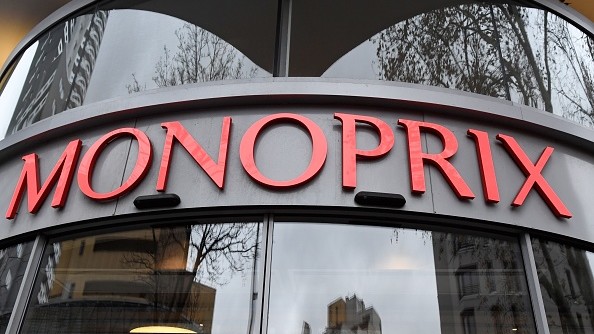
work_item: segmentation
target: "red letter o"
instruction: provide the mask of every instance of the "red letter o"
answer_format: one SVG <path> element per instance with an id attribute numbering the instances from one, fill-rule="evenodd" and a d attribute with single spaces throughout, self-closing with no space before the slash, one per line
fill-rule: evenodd
<path id="1" fill-rule="evenodd" d="M 281 113 L 268 116 L 261 119 L 252 125 L 243 136 L 240 146 L 240 156 L 241 162 L 244 168 L 249 175 L 258 182 L 264 185 L 279 188 L 296 186 L 306 182 L 318 173 L 325 162 L 327 151 L 327 142 L 323 132 L 319 126 L 309 119 L 300 115 L 288 113 Z M 299 176 L 291 180 L 283 181 L 272 180 L 262 175 L 255 163 L 254 154 L 255 141 L 260 133 L 265 127 L 278 122 L 288 122 L 297 123 L 306 128 L 312 141 L 312 156 L 309 164 L 306 170 Z"/>

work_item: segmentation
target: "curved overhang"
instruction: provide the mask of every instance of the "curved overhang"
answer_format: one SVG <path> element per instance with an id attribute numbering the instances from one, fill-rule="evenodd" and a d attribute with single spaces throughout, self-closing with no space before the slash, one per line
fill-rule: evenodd
<path id="1" fill-rule="evenodd" d="M 31 0 L 8 0 L 0 2 L 0 29 L 3 33 L 0 42 L 0 64 L 3 64 L 1 74 L 21 50 L 53 24 L 73 12 L 96 2 L 96 0 L 49 0 L 45 1 Z M 546 6 L 563 16 L 594 33 L 594 3 L 589 0 L 531 0 L 535 3 Z M 351 7 L 357 12 L 357 17 L 368 17 L 360 13 L 372 15 L 379 25 L 394 21 L 392 15 L 384 20 L 375 18 L 382 15 L 366 2 L 360 5 Z M 230 22 L 235 22 L 239 29 L 244 29 L 254 22 L 260 22 L 251 15 L 249 20 L 250 24 L 239 15 L 231 20 L 227 20 L 224 29 L 219 29 L 215 26 L 209 27 L 214 32 L 224 38 L 231 28 L 227 27 Z M 343 11 L 344 7 L 320 6 L 315 0 L 311 5 L 318 9 L 321 15 L 315 16 L 322 20 L 328 18 L 324 11 Z M 257 51 L 249 56 L 256 64 L 270 64 L 267 54 Z M 319 60 L 321 68 L 326 68 L 338 55 L 328 54 L 325 59 Z M 343 17 L 348 21 L 332 23 L 341 27 L 353 21 L 348 14 L 342 13 L 336 17 Z M 352 43 L 347 42 L 342 46 L 333 46 L 339 52 L 349 51 Z M 301 38 L 307 40 L 312 37 L 311 33 L 303 36 L 293 36 L 292 44 L 299 42 Z M 319 25 L 312 21 L 316 18 L 308 15 L 308 27 L 314 28 Z M 263 34 L 275 33 L 264 29 L 255 29 L 254 33 Z M 301 58 L 311 62 L 311 58 L 295 54 L 294 58 L 298 62 Z M 349 38 L 359 41 L 369 36 L 352 36 Z M 308 43 L 304 43 L 302 54 L 308 51 Z M 414 15 L 412 8 L 411 13 L 397 14 L 401 16 Z M 232 12 L 240 14 L 246 11 L 236 9 Z M 188 7 L 187 12 L 200 12 Z M 229 8 L 238 6 L 229 2 Z M 242 52 L 242 45 L 235 45 Z M 333 37 L 333 43 L 337 43 L 337 39 Z M 451 0 L 452 4 L 460 0 Z M 321 73 L 312 73 L 315 77 Z M 570 10 L 564 10 L 566 6 Z M 247 44 L 244 48 L 250 48 Z M 444 5 L 442 0 L 439 4 Z M 398 12 L 402 12 L 401 8 Z"/>

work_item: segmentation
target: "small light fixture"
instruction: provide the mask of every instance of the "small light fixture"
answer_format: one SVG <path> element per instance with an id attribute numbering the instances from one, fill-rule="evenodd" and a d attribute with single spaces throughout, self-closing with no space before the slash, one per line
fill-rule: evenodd
<path id="1" fill-rule="evenodd" d="M 197 332 L 187 329 L 179 327 L 163 326 L 142 326 L 144 327 L 139 327 L 131 330 L 130 333 L 141 333 L 162 334 L 197 334 Z"/>
<path id="2" fill-rule="evenodd" d="M 371 206 L 387 207 L 400 208 L 406 204 L 406 200 L 401 194 L 385 193 L 362 191 L 356 194 L 354 199 L 356 203 L 360 205 Z"/>
<path id="3" fill-rule="evenodd" d="M 512 331 L 517 331 L 519 329 L 515 328 L 512 328 Z"/>
<path id="4" fill-rule="evenodd" d="M 133 203 L 137 209 L 152 209 L 170 207 L 174 207 L 180 204 L 181 201 L 179 196 L 177 194 L 169 193 L 163 194 L 157 194 L 151 195 L 139 196 L 135 199 Z"/>

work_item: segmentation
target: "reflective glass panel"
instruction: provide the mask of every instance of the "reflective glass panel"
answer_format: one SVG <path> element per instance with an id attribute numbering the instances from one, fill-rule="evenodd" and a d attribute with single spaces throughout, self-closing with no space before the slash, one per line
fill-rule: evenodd
<path id="1" fill-rule="evenodd" d="M 0 98 L 0 133 L 8 135 L 50 116 L 86 104 L 156 88 L 212 81 L 246 79 L 271 76 L 275 44 L 276 18 L 276 1 L 267 0 L 242 4 L 231 0 L 198 2 L 182 0 L 161 1 L 155 0 L 111 2 L 90 12 L 62 22 L 40 37 L 38 41 L 26 50 L 7 83 Z"/>
<path id="2" fill-rule="evenodd" d="M 5 332 L 16 301 L 19 289 L 28 263 L 32 248 L 34 242 L 25 242 L 11 247 L 0 249 L 0 332 Z"/>
<path id="3" fill-rule="evenodd" d="M 540 9 L 526 7 L 526 2 L 506 1 L 426 0 L 404 5 L 398 1 L 350 1 L 348 8 L 337 2 L 306 0 L 294 3 L 292 22 L 290 76 L 314 76 L 394 81 L 442 87 L 476 93 L 512 101 L 560 115 L 587 126 L 594 126 L 594 39 L 557 15 Z"/>
<path id="4" fill-rule="evenodd" d="M 551 334 L 588 333 L 594 333 L 594 253 L 558 243 L 541 239 L 533 238 L 532 242 L 539 281 L 544 303 L 548 325 Z"/>
<path id="5" fill-rule="evenodd" d="M 166 227 L 105 234 L 49 243 L 45 251 L 40 273 L 36 280 L 31 303 L 28 307 L 24 327 L 24 333 L 127 333 L 136 328 L 147 326 L 162 326 L 182 328 L 198 333 L 247 333 L 251 322 L 252 290 L 254 267 L 259 245 L 260 225 L 253 223 L 221 223 L 192 225 L 172 228 Z"/>
<path id="6" fill-rule="evenodd" d="M 268 333 L 327 334 L 370 333 L 428 333 L 460 334 L 481 333 L 536 333 L 519 246 L 516 240 L 483 236 L 412 230 L 404 228 L 300 223 L 276 223 L 274 229 L 274 236 Z"/>

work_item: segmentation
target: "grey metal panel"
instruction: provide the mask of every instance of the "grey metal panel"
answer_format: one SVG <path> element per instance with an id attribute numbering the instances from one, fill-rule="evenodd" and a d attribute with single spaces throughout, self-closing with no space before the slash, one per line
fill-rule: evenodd
<path id="1" fill-rule="evenodd" d="M 594 186 L 594 132 L 554 116 L 504 101 L 445 89 L 430 89 L 418 85 L 345 82 L 328 80 L 276 79 L 271 81 L 249 82 L 211 86 L 195 85 L 154 91 L 73 110 L 59 115 L 47 122 L 43 121 L 2 141 L 0 173 L 9 192 L 0 193 L 0 208 L 6 209 L 22 165 L 21 155 L 35 151 L 40 157 L 42 180 L 47 175 L 69 141 L 80 136 L 86 144 L 83 153 L 100 136 L 116 128 L 136 125 L 151 138 L 154 151 L 153 166 L 139 187 L 115 202 L 98 203 L 85 197 L 74 184 L 65 209 L 56 210 L 49 207 L 50 197 L 37 215 L 23 214 L 23 208 L 15 221 L 0 225 L 0 233 L 7 237 L 54 226 L 113 215 L 140 213 L 131 203 L 137 196 L 155 194 L 156 181 L 165 135 L 160 122 L 180 121 L 216 160 L 218 154 L 222 117 L 233 116 L 233 122 L 224 191 L 218 188 L 178 143 L 174 149 L 168 191 L 179 194 L 183 202 L 177 209 L 221 207 L 283 205 L 346 207 L 355 207 L 354 193 L 341 188 L 341 125 L 332 115 L 336 112 L 358 114 L 377 117 L 388 123 L 395 133 L 396 145 L 384 159 L 358 162 L 358 191 L 363 190 L 403 194 L 409 201 L 402 210 L 411 213 L 435 213 L 489 221 L 542 230 L 594 242 L 594 232 L 588 199 Z M 307 116 L 322 128 L 328 141 L 328 155 L 325 165 L 317 177 L 302 186 L 280 191 L 259 185 L 246 174 L 239 160 L 239 144 L 248 127 L 266 115 L 281 112 L 297 113 Z M 461 148 L 452 161 L 467 181 L 477 197 L 471 201 L 459 201 L 444 180 L 432 167 L 426 167 L 431 175 L 425 195 L 413 196 L 410 192 L 406 133 L 397 123 L 398 118 L 425 120 L 442 124 L 455 132 Z M 526 178 L 495 138 L 498 133 L 513 135 L 534 162 L 547 144 L 555 147 L 555 151 L 544 172 L 546 178 L 573 212 L 574 218 L 567 220 L 555 218 L 539 195 L 532 191 L 523 207 L 513 209 L 509 204 Z M 299 127 L 281 124 L 262 133 L 256 152 L 256 160 L 265 175 L 281 179 L 299 174 L 310 159 L 311 142 Z M 473 141 L 465 137 L 468 127 L 489 132 L 501 194 L 501 203 L 494 205 L 484 203 Z M 136 162 L 136 146 L 132 145 L 129 160 L 125 144 L 121 147 L 114 143 L 103 153 L 112 160 L 98 163 L 96 180 L 105 179 L 108 183 L 97 184 L 97 190 L 108 191 L 116 188 L 122 175 L 128 175 Z M 375 136 L 361 129 L 359 147 L 371 148 L 378 144 Z M 441 143 L 427 135 L 429 149 L 439 152 Z M 138 118 L 137 123 L 125 119 Z"/>

